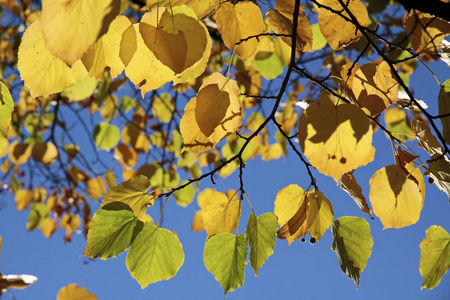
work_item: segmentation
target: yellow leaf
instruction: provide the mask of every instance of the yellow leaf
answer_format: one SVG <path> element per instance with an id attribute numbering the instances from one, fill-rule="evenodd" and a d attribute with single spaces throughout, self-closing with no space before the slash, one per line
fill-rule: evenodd
<path id="1" fill-rule="evenodd" d="M 120 162 L 120 163 L 124 163 L 128 166 L 132 167 L 136 165 L 138 157 L 137 152 L 133 149 L 122 143 L 119 143 L 116 148 L 115 151 L 114 158 Z"/>
<path id="2" fill-rule="evenodd" d="M 80 224 L 80 219 L 78 215 L 74 214 L 66 214 L 61 217 L 60 222 L 60 226 L 65 229 L 65 241 L 67 242 L 71 242 L 74 231 L 75 231 L 79 228 Z"/>
<path id="3" fill-rule="evenodd" d="M 323 98 L 311 103 L 301 116 L 299 122 L 299 132 L 298 134 L 300 145 L 305 155 L 314 167 L 320 172 L 331 177 L 337 182 L 342 175 L 368 163 L 369 159 L 368 154 L 372 153 L 372 139 L 373 131 L 370 122 L 361 109 L 354 105 L 350 104 L 346 104 L 334 105 L 329 99 Z"/>
<path id="4" fill-rule="evenodd" d="M 52 235 L 58 228 L 56 221 L 54 219 L 47 217 L 43 222 L 41 226 L 42 233 L 45 237 L 50 238 Z"/>
<path id="5" fill-rule="evenodd" d="M 19 189 L 15 194 L 15 202 L 18 210 L 21 211 L 27 208 L 29 205 L 33 200 L 33 192 L 28 190 L 23 189 Z"/>
<path id="6" fill-rule="evenodd" d="M 58 151 L 56 147 L 53 143 L 37 143 L 33 145 L 32 150 L 32 155 L 35 160 L 40 162 L 45 165 L 49 165 L 51 164 L 57 159 L 58 155 Z"/>
<path id="7" fill-rule="evenodd" d="M 101 37 L 83 56 L 82 61 L 88 71 L 88 76 L 101 81 L 105 81 L 105 68 L 110 67 L 110 74 L 112 78 L 116 78 L 124 69 L 124 65 L 119 55 L 120 51 L 120 43 L 123 33 L 131 24 L 130 20 L 126 17 L 122 15 L 119 15 L 112 21 L 106 34 Z"/>
<path id="8" fill-rule="evenodd" d="M 294 2 L 283 0 L 276 0 L 276 10 L 270 10 L 266 13 L 271 27 L 276 34 L 292 35 L 292 30 L 293 22 Z M 297 51 L 307 52 L 312 50 L 313 41 L 312 28 L 302 7 L 299 8 L 297 35 L 297 43 L 296 47 Z M 292 46 L 292 39 L 287 37 L 282 37 L 282 39 L 287 45 Z"/>
<path id="9" fill-rule="evenodd" d="M 125 74 L 134 84 L 138 86 L 141 92 L 143 98 L 147 92 L 158 88 L 175 78 L 175 73 L 167 66 L 157 59 L 154 53 L 146 46 L 142 37 L 139 31 L 139 24 L 133 24 L 123 32 L 120 48 L 120 56 L 125 66 Z M 156 18 L 156 10 L 154 14 L 150 13 L 145 14 L 142 18 L 142 20 Z"/>
<path id="10" fill-rule="evenodd" d="M 180 122 L 180 130 L 185 144 L 182 151 L 188 150 L 194 152 L 201 152 L 213 149 L 218 142 L 228 135 L 235 132 L 242 122 L 242 107 L 239 99 L 240 93 L 238 86 L 236 82 L 228 79 L 219 73 L 215 73 L 205 79 L 199 91 L 197 96 L 189 101 L 185 108 L 184 114 Z"/>
<path id="11" fill-rule="evenodd" d="M 59 290 L 57 296 L 57 300 L 76 300 L 80 299 L 85 300 L 98 300 L 98 299 L 95 294 L 91 293 L 86 289 L 78 286 L 75 284 L 69 284 Z"/>
<path id="12" fill-rule="evenodd" d="M 143 133 L 141 129 L 137 127 L 135 123 L 131 123 L 126 125 L 121 134 L 122 141 L 131 145 L 136 152 L 139 153 L 143 152 L 146 153 L 149 151 L 150 147 L 150 141 L 147 136 Z"/>
<path id="13" fill-rule="evenodd" d="M 369 109 L 370 116 L 375 117 L 383 111 L 391 104 L 396 102 L 398 98 L 398 86 L 397 82 L 394 78 L 388 64 L 384 60 L 379 64 L 375 62 L 370 62 L 360 67 L 356 72 L 353 78 L 352 91 L 354 94 L 360 107 Z"/>
<path id="14" fill-rule="evenodd" d="M 226 45 L 244 60 L 246 60 L 255 50 L 259 42 L 256 38 L 251 38 L 243 42 L 236 47 L 235 44 L 248 37 L 258 35 L 263 32 L 263 17 L 258 6 L 248 1 L 243 1 L 234 5 L 230 2 L 225 2 L 217 9 L 216 16 L 217 29 L 221 34 Z"/>
<path id="15" fill-rule="evenodd" d="M 100 177 L 96 177 L 94 178 L 90 178 L 86 183 L 87 188 L 87 192 L 89 196 L 96 200 L 102 196 L 106 193 L 106 188 L 103 179 Z"/>
<path id="16" fill-rule="evenodd" d="M 420 214 L 423 204 L 422 196 L 417 184 L 412 180 L 405 176 L 403 169 L 399 166 L 395 165 L 390 165 L 379 170 L 373 175 L 369 182 L 370 186 L 370 192 L 369 197 L 373 207 L 373 211 L 380 219 L 384 226 L 384 229 L 389 228 L 399 228 L 411 225 L 415 223 L 419 220 Z"/>
<path id="17" fill-rule="evenodd" d="M 80 60 L 75 62 L 71 67 L 67 66 L 63 61 L 56 57 L 46 48 L 40 26 L 39 20 L 28 27 L 24 34 L 19 48 L 18 59 L 18 68 L 21 77 L 25 85 L 29 88 L 31 96 L 34 97 L 60 92 L 78 82 L 82 80 L 87 74 L 86 69 Z"/>
<path id="18" fill-rule="evenodd" d="M 415 52 L 422 55 L 429 54 L 435 54 L 446 35 L 450 34 L 450 23 L 425 13 L 414 10 L 412 10 L 405 14 L 404 26 L 408 37 Z"/>
<path id="19" fill-rule="evenodd" d="M 338 14 L 329 10 L 326 8 L 321 7 L 319 10 L 318 19 L 319 26 L 322 33 L 330 45 L 331 48 L 338 49 L 358 40 L 362 35 L 360 31 L 351 23 L 347 21 Z M 368 27 L 368 15 L 365 5 L 359 0 L 342 1 L 343 2 L 357 20 L 360 25 L 364 27 Z M 342 12 L 342 16 L 350 17 L 338 0 L 325 0 L 321 4 L 336 11 Z"/>
<path id="20" fill-rule="evenodd" d="M 320 191 L 312 190 L 307 193 L 308 200 L 309 206 L 308 205 L 307 219 L 306 221 L 308 233 L 314 238 L 319 241 L 327 229 L 332 225 L 334 213 L 330 201 Z"/>
<path id="21" fill-rule="evenodd" d="M 182 5 L 184 4 L 193 10 L 197 16 L 197 17 L 201 19 L 208 16 L 214 10 L 212 9 L 216 7 L 220 4 L 220 0 L 147 0 L 147 3 L 143 10 L 152 10 L 155 6 L 164 7 L 168 7 L 166 8 Z"/>
<path id="22" fill-rule="evenodd" d="M 283 150 L 282 146 L 278 143 L 277 143 L 270 145 L 268 150 L 267 151 L 263 153 L 262 158 L 263 161 L 268 161 L 274 159 L 279 159 L 283 154 Z"/>
<path id="23" fill-rule="evenodd" d="M 197 210 L 195 214 L 192 223 L 191 230 L 195 232 L 200 232 L 206 229 L 203 220 L 203 215 L 201 210 Z"/>
<path id="24" fill-rule="evenodd" d="M 214 191 L 204 201 L 202 208 L 202 213 L 203 219 L 207 232 L 208 238 L 213 235 L 226 232 L 231 234 L 236 229 L 241 215 L 241 202 L 235 197 L 228 198 L 226 195 L 220 192 Z"/>
<path id="25" fill-rule="evenodd" d="M 112 95 L 108 95 L 105 99 L 101 108 L 100 111 L 102 118 L 108 121 L 112 120 L 116 114 L 117 108 L 117 96 L 113 94 Z"/>
<path id="26" fill-rule="evenodd" d="M 154 97 L 152 103 L 152 110 L 153 114 L 159 121 L 167 123 L 168 122 L 172 119 L 175 107 L 174 108 L 174 104 L 172 101 L 170 94 L 166 93 L 163 94 L 159 96 L 161 97 Z"/>
<path id="27" fill-rule="evenodd" d="M 17 142 L 19 141 L 15 141 L 9 145 L 9 156 L 10 160 L 16 164 L 20 165 L 25 163 L 30 157 L 32 152 L 32 148 L 27 142 L 21 143 Z"/>
<path id="28" fill-rule="evenodd" d="M 120 0 L 44 0 L 42 3 L 42 13 L 40 19 L 42 32 L 45 39 L 45 44 L 52 54 L 59 58 L 70 66 L 82 56 L 86 52 L 88 48 L 94 44 L 97 39 L 107 31 L 109 25 L 116 15 L 118 15 L 120 10 Z"/>
<path id="29" fill-rule="evenodd" d="M 198 194 L 197 199 L 197 203 L 200 208 L 202 208 L 205 201 L 205 200 L 215 192 L 215 190 L 210 188 L 207 188 Z"/>

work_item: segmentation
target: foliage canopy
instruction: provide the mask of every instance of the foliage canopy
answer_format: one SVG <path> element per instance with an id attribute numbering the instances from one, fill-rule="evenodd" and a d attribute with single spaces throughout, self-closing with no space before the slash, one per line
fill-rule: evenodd
<path id="1" fill-rule="evenodd" d="M 376 216 L 385 228 L 401 228 L 418 222 L 426 197 L 424 176 L 450 198 L 450 79 L 437 83 L 439 94 L 437 111 L 429 111 L 426 102 L 415 98 L 408 81 L 419 63 L 425 65 L 440 60 L 450 66 L 450 43 L 444 39 L 450 32 L 450 20 L 444 16 L 433 16 L 413 1 L 405 8 L 393 1 L 355 0 L 198 1 L 190 0 L 137 1 L 115 0 L 72 0 L 14 1 L 2 0 L 0 10 L 5 20 L 0 42 L 0 152 L 2 181 L 15 196 L 17 210 L 29 212 L 28 230 L 40 229 L 47 238 L 60 228 L 65 229 L 65 241 L 70 242 L 75 231 L 82 227 L 87 240 L 84 256 L 107 259 L 128 250 L 126 267 L 143 288 L 152 283 L 174 277 L 184 262 L 183 248 L 176 234 L 162 226 L 167 201 L 174 201 L 182 207 L 190 205 L 196 197 L 200 210 L 193 216 L 192 231 L 206 231 L 204 265 L 220 283 L 225 294 L 243 286 L 247 259 L 256 276 L 273 251 L 276 239 L 287 239 L 290 244 L 309 235 L 313 244 L 331 229 L 333 244 L 342 271 L 358 285 L 372 251 L 373 241 L 366 218 Z M 298 182 L 281 187 L 274 200 L 274 211 L 257 216 L 244 187 L 246 161 L 259 157 L 265 161 L 279 159 L 288 155 L 297 156 L 307 175 Z M 420 274 L 426 289 L 435 288 L 450 266 L 449 236 L 443 227 L 432 225 L 421 244 Z M 335 217 L 333 195 L 323 190 L 316 177 L 319 173 L 331 177 L 361 208 L 361 216 Z M 357 168 L 369 168 L 377 153 L 385 150 L 374 142 L 375 135 L 384 135 L 391 144 L 395 163 L 373 171 L 369 191 L 364 191 L 358 183 Z M 235 190 L 200 189 L 200 182 L 228 177 L 235 171 L 238 179 Z M 95 299 L 94 295 L 80 287 L 69 285 L 60 290 L 58 300 L 81 295 Z M 251 212 L 243 232 L 238 232 L 248 217 L 242 214 L 243 205 L 249 205 Z M 152 220 L 146 210 L 157 210 L 160 203 L 159 220 Z M 15 287 L 3 277 L 0 288 Z M 91 210 L 93 201 L 102 201 L 95 214 Z"/>

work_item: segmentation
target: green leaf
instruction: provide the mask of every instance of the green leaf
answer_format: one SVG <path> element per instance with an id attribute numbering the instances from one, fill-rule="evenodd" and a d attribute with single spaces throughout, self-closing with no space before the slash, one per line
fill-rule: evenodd
<path id="1" fill-rule="evenodd" d="M 62 96 L 66 97 L 71 101 L 76 101 L 83 100 L 92 95 L 97 87 L 98 82 L 99 81 L 95 79 L 88 76 L 87 75 L 84 79 L 72 86 L 64 90 L 61 94 Z"/>
<path id="2" fill-rule="evenodd" d="M 312 50 L 317 51 L 315 50 L 319 50 L 323 48 L 327 45 L 327 41 L 320 30 L 319 24 L 317 23 L 316 23 L 311 26 L 313 35 L 313 43 Z"/>
<path id="3" fill-rule="evenodd" d="M 83 254 L 91 258 L 97 258 L 106 259 L 117 256 L 128 248 L 132 243 L 136 236 L 143 228 L 143 222 L 139 221 L 131 209 L 127 204 L 120 202 L 113 202 L 101 208 L 94 214 L 91 226 L 88 233 L 86 246 Z"/>
<path id="4" fill-rule="evenodd" d="M 132 98 L 127 96 L 123 96 L 120 101 L 119 108 L 124 111 L 127 112 L 136 106 L 136 101 Z"/>
<path id="5" fill-rule="evenodd" d="M 366 265 L 367 261 L 371 254 L 371 250 L 373 245 L 373 240 L 370 231 L 370 227 L 367 221 L 363 218 L 345 216 L 336 220 L 332 225 L 333 241 L 332 246 L 332 250 L 336 252 L 342 271 L 347 274 L 349 278 L 353 280 L 358 287 L 359 285 L 359 277 Z"/>
<path id="6" fill-rule="evenodd" d="M 11 120 L 11 116 L 14 109 L 14 103 L 10 93 L 8 89 L 4 83 L 0 82 L 0 158 L 6 153 L 8 141 L 8 131 Z"/>
<path id="7" fill-rule="evenodd" d="M 212 273 L 217 281 L 221 284 L 226 296 L 228 291 L 232 291 L 243 285 L 245 272 L 246 258 L 248 250 L 246 238 L 245 238 L 244 234 L 234 235 L 230 233 L 221 233 L 211 237 L 205 242 L 204 259 L 205 267 Z"/>
<path id="8" fill-rule="evenodd" d="M 195 190 L 192 184 L 191 184 L 180 190 L 178 190 L 174 192 L 175 200 L 177 204 L 183 207 L 185 207 L 190 204 L 193 200 L 195 195 Z M 183 185 L 189 182 L 185 180 L 179 185 Z"/>
<path id="9" fill-rule="evenodd" d="M 444 275 L 450 267 L 450 236 L 441 226 L 432 225 L 426 232 L 426 237 L 420 244 L 421 254 L 419 270 L 423 278 L 423 284 L 421 288 L 432 289 L 438 285 Z"/>
<path id="10" fill-rule="evenodd" d="M 128 253 L 126 261 L 127 267 L 131 274 L 139 283 L 143 289 L 150 284 L 162 280 L 166 280 L 176 275 L 184 260 L 184 254 L 182 246 L 177 237 L 174 233 L 166 229 L 157 228 L 153 222 L 146 222 L 142 230 L 138 235 L 132 244 Z"/>
<path id="11" fill-rule="evenodd" d="M 94 130 L 93 135 L 95 142 L 98 148 L 104 150 L 109 150 L 115 147 L 118 142 L 119 142 L 120 138 L 120 131 L 118 127 L 105 122 L 102 122 L 96 126 Z"/>
<path id="12" fill-rule="evenodd" d="M 441 87 L 440 90 L 438 97 L 438 101 L 439 115 L 450 114 L 450 79 L 447 79 Z M 450 116 L 448 116 L 440 118 L 442 125 L 443 129 L 442 130 L 443 137 L 447 144 L 450 144 Z"/>
<path id="13" fill-rule="evenodd" d="M 29 215 L 27 225 L 27 230 L 31 231 L 41 226 L 42 223 L 49 213 L 48 207 L 45 204 L 41 203 L 34 203 L 31 207 L 29 213 Z"/>
<path id="14" fill-rule="evenodd" d="M 268 257 L 272 254 L 276 239 L 276 235 L 278 228 L 277 218 L 275 214 L 271 213 L 267 213 L 257 217 L 253 211 L 249 218 L 246 230 L 246 235 L 250 248 L 250 262 L 256 277 L 259 268 L 263 265 Z"/>
<path id="15" fill-rule="evenodd" d="M 279 76 L 283 71 L 284 67 L 282 62 L 278 56 L 273 52 L 261 52 L 261 51 L 256 54 L 254 64 L 256 68 L 265 79 L 270 80 L 275 78 Z"/>
<path id="16" fill-rule="evenodd" d="M 147 190 L 149 189 L 150 185 L 148 178 L 142 175 L 137 175 L 125 182 L 123 182 L 116 186 L 111 189 L 105 196 L 101 205 L 101 208 L 108 204 L 115 202 L 121 202 L 127 204 L 133 211 L 135 216 L 138 217 L 141 213 L 146 211 L 147 205 L 153 205 L 154 200 L 153 197 L 147 194 Z"/>

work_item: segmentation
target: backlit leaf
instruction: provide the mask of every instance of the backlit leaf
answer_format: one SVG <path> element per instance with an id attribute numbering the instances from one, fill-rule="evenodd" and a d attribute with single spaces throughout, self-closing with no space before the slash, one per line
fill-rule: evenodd
<path id="1" fill-rule="evenodd" d="M 333 236 L 332 250 L 336 252 L 341 269 L 348 277 L 354 281 L 357 287 L 359 286 L 359 278 L 367 263 L 372 251 L 373 241 L 370 231 L 370 227 L 367 221 L 361 218 L 345 216 L 336 220 L 331 227 Z"/>
<path id="2" fill-rule="evenodd" d="M 442 157 L 438 154 L 434 154 L 430 159 L 428 165 L 427 172 L 424 174 L 427 175 L 432 179 L 434 184 L 442 191 L 448 195 L 450 202 L 450 164 L 446 158 Z"/>
<path id="3" fill-rule="evenodd" d="M 376 116 L 386 109 L 391 104 L 396 102 L 398 98 L 398 85 L 387 63 L 384 61 L 379 64 L 375 62 L 370 62 L 363 65 L 358 68 L 353 78 L 352 92 L 353 92 L 360 107 L 368 109 L 370 116 Z"/>
<path id="4" fill-rule="evenodd" d="M 251 38 L 243 42 L 236 47 L 235 44 L 248 37 L 257 35 L 263 33 L 263 16 L 258 6 L 248 1 L 243 1 L 234 5 L 230 2 L 226 2 L 221 4 L 216 13 L 216 18 L 217 28 L 221 34 L 226 45 L 244 60 L 246 60 L 254 51 L 259 42 L 256 38 Z"/>
<path id="5" fill-rule="evenodd" d="M 185 207 L 190 204 L 193 200 L 195 195 L 195 190 L 193 186 L 194 185 L 189 185 L 184 188 L 180 190 L 174 192 L 175 200 L 177 204 L 183 207 Z M 180 185 L 183 185 L 187 183 L 187 181 L 183 181 Z"/>
<path id="6" fill-rule="evenodd" d="M 213 274 L 215 278 L 221 285 L 226 296 L 228 291 L 233 291 L 244 284 L 246 259 L 248 250 L 247 241 L 244 234 L 234 235 L 227 233 L 222 233 L 212 237 L 206 241 L 204 251 L 204 259 L 205 267 Z"/>
<path id="7" fill-rule="evenodd" d="M 333 49 L 338 49 L 358 40 L 363 35 L 352 23 L 348 22 L 338 14 L 322 7 L 319 10 L 318 21 L 321 32 Z M 367 27 L 369 22 L 367 10 L 364 5 L 360 0 L 350 0 L 348 1 L 343 1 L 348 9 L 356 18 L 359 24 L 364 27 Z M 338 0 L 326 0 L 321 2 L 321 4 L 336 11 L 342 11 L 342 15 L 349 18 L 349 16 L 342 5 Z"/>
<path id="8" fill-rule="evenodd" d="M 152 110 L 153 114 L 159 121 L 164 122 L 168 122 L 172 119 L 174 108 L 170 94 L 166 93 L 165 93 L 158 97 L 153 98 L 152 105 Z"/>
<path id="9" fill-rule="evenodd" d="M 119 14 L 120 6 L 120 1 L 114 0 L 106 0 L 102 1 L 90 0 L 72 0 L 68 1 L 64 0 L 44 0 L 42 4 L 42 14 L 40 18 L 42 32 L 45 39 L 45 44 L 52 54 L 59 58 L 70 66 L 84 54 L 91 45 L 93 45 L 98 38 L 107 31 L 109 25 L 115 16 Z"/>
<path id="10" fill-rule="evenodd" d="M 184 260 L 184 253 L 180 242 L 175 234 L 167 229 L 157 228 L 153 222 L 146 222 L 134 241 L 132 243 L 127 256 L 126 263 L 127 267 L 131 274 L 139 283 L 143 289 L 149 284 L 162 280 L 166 280 L 176 275 Z"/>
<path id="11" fill-rule="evenodd" d="M 314 238 L 319 241 L 327 229 L 329 228 L 333 221 L 334 212 L 331 205 L 330 201 L 320 191 L 312 190 L 313 191 L 308 191 L 307 195 L 309 204 L 308 207 L 306 222 L 308 233 Z"/>
<path id="12" fill-rule="evenodd" d="M 58 228 L 56 221 L 57 220 L 48 217 L 42 222 L 41 227 L 42 233 L 45 237 L 50 238 L 53 234 Z"/>
<path id="13" fill-rule="evenodd" d="M 447 79 L 441 87 L 440 90 L 438 98 L 438 102 L 439 112 L 440 115 L 450 114 L 450 79 Z M 440 118 L 442 126 L 442 134 L 447 144 L 450 144 L 450 116 L 448 116 Z"/>
<path id="14" fill-rule="evenodd" d="M 220 0 L 147 0 L 146 5 L 144 8 L 146 10 L 152 10 L 156 6 L 163 7 L 170 7 L 182 5 L 186 5 L 194 11 L 198 18 L 203 18 L 210 14 L 213 8 L 217 7 L 220 3 Z"/>
<path id="15" fill-rule="evenodd" d="M 10 93 L 6 85 L 2 82 L 0 82 L 0 158 L 5 154 L 7 150 L 8 138 L 8 133 L 9 127 L 11 120 L 11 116 L 14 109 L 14 103 Z"/>
<path id="16" fill-rule="evenodd" d="M 96 144 L 99 149 L 108 150 L 114 148 L 119 141 L 120 137 L 120 131 L 118 127 L 105 122 L 101 122 L 94 128 L 93 137 Z"/>
<path id="17" fill-rule="evenodd" d="M 23 189 L 20 189 L 16 191 L 15 196 L 15 202 L 18 210 L 21 211 L 27 208 L 29 205 L 33 200 L 33 195 L 32 191 L 27 190 Z"/>
<path id="18" fill-rule="evenodd" d="M 69 284 L 59 290 L 57 296 L 57 300 L 96 300 L 98 299 L 95 294 L 91 293 L 86 289 L 82 287 L 80 287 L 75 284 Z"/>
<path id="19" fill-rule="evenodd" d="M 385 117 L 386 127 L 392 134 L 395 137 L 402 141 L 411 140 L 415 138 L 414 133 L 411 129 L 408 122 L 407 116 L 404 110 L 398 107 L 394 107 L 392 108 L 388 108 L 385 112 Z"/>
<path id="20" fill-rule="evenodd" d="M 429 127 L 423 120 L 418 118 L 414 118 L 411 122 L 411 128 L 415 135 L 418 141 L 418 146 L 423 148 L 427 152 L 431 155 L 436 154 L 443 154 L 443 149 L 437 139 L 432 133 Z"/>
<path id="21" fill-rule="evenodd" d="M 390 165 L 379 170 L 373 175 L 369 182 L 370 186 L 370 192 L 369 197 L 373 207 L 373 211 L 380 219 L 384 226 L 384 229 L 389 228 L 399 228 L 411 225 L 418 221 L 423 204 L 422 196 L 418 186 L 415 182 L 406 176 L 402 168 L 396 165 Z"/>
<path id="22" fill-rule="evenodd" d="M 206 230 L 203 220 L 202 210 L 198 210 L 195 214 L 192 221 L 191 230 L 195 232 L 200 232 L 204 230 Z"/>
<path id="23" fill-rule="evenodd" d="M 425 13 L 414 10 L 410 10 L 405 16 L 404 26 L 408 37 L 414 50 L 418 53 L 423 54 L 435 54 L 445 36 L 450 33 L 450 25 L 447 21 L 437 18 Z"/>
<path id="24" fill-rule="evenodd" d="M 299 122 L 299 130 L 298 137 L 302 150 L 313 166 L 317 168 L 321 173 L 332 177 L 336 182 L 344 174 L 368 163 L 367 156 L 372 150 L 372 139 L 373 131 L 369 120 L 362 110 L 356 106 L 351 104 L 345 104 L 335 105 L 326 98 L 323 98 L 311 103 L 301 116 Z"/>
<path id="25" fill-rule="evenodd" d="M 83 100 L 92 95 L 96 89 L 99 82 L 95 79 L 87 76 L 85 78 L 75 84 L 64 90 L 61 94 L 63 96 L 68 98 L 69 102 Z"/>
<path id="26" fill-rule="evenodd" d="M 49 213 L 48 207 L 45 204 L 41 203 L 33 203 L 33 204 L 30 209 L 28 219 L 27 226 L 27 230 L 31 231 L 41 226 L 44 221 L 47 217 Z"/>
<path id="27" fill-rule="evenodd" d="M 351 173 L 347 173 L 342 176 L 341 181 L 340 188 L 347 192 L 353 199 L 355 202 L 363 212 L 369 214 L 372 218 L 372 212 L 369 207 L 363 194 L 362 195 L 362 190 L 359 184 L 357 183 L 356 178 L 353 174 L 353 172 L 349 172 Z"/>
<path id="28" fill-rule="evenodd" d="M 102 202 L 101 207 L 102 208 L 106 205 L 115 202 L 122 202 L 128 205 L 132 210 L 136 216 L 138 216 L 145 212 L 148 205 L 152 206 L 154 201 L 153 197 L 147 194 L 147 192 L 150 187 L 150 182 L 148 178 L 142 175 L 138 175 L 133 177 L 129 180 L 121 183 L 108 191 L 104 198 Z"/>
<path id="29" fill-rule="evenodd" d="M 180 122 L 180 130 L 185 144 L 183 150 L 188 150 L 194 152 L 201 152 L 213 149 L 218 142 L 228 135 L 235 132 L 242 122 L 242 107 L 239 98 L 240 92 L 236 82 L 228 79 L 219 73 L 215 73 L 205 79 L 199 91 L 197 96 L 189 101 L 185 108 L 183 117 Z"/>
<path id="30" fill-rule="evenodd" d="M 253 211 L 249 218 L 246 229 L 246 237 L 250 246 L 250 263 L 257 277 L 258 270 L 265 262 L 268 257 L 272 254 L 276 239 L 276 233 L 278 228 L 276 215 L 272 213 L 267 213 L 257 217 Z"/>
<path id="31" fill-rule="evenodd" d="M 83 254 L 91 258 L 95 258 L 99 257 L 104 260 L 118 255 L 127 249 L 135 239 L 137 234 L 142 230 L 144 223 L 138 220 L 132 210 L 127 204 L 119 202 L 114 202 L 104 206 L 94 214 L 87 238 L 87 244 Z"/>
<path id="32" fill-rule="evenodd" d="M 87 71 L 81 61 L 77 61 L 70 67 L 66 65 L 63 61 L 56 57 L 46 48 L 39 21 L 37 21 L 28 27 L 23 36 L 19 49 L 18 58 L 18 68 L 21 77 L 25 84 L 29 89 L 32 98 L 44 95 L 60 92 L 76 83 L 80 81 L 87 75 Z"/>
<path id="33" fill-rule="evenodd" d="M 241 204 L 237 197 L 234 197 L 230 199 L 224 194 L 220 192 L 214 191 L 204 201 L 202 207 L 203 220 L 208 234 L 208 238 L 216 234 L 227 232 L 232 233 L 236 228 L 240 219 L 241 209 Z"/>
<path id="34" fill-rule="evenodd" d="M 74 232 L 79 229 L 80 223 L 80 219 L 78 215 L 74 214 L 66 214 L 61 217 L 60 222 L 60 226 L 65 229 L 65 240 L 66 242 L 70 242 L 72 241 L 72 237 Z"/>
<path id="35" fill-rule="evenodd" d="M 124 69 L 124 65 L 120 57 L 120 44 L 123 33 L 131 24 L 130 20 L 126 17 L 122 15 L 119 15 L 112 21 L 106 34 L 96 41 L 94 45 L 88 49 L 86 53 L 82 56 L 82 61 L 88 71 L 88 76 L 101 81 L 105 81 L 105 68 L 108 67 L 112 78 L 116 78 Z"/>
<path id="36" fill-rule="evenodd" d="M 106 190 L 106 188 L 103 179 L 100 177 L 96 177 L 94 178 L 90 178 L 86 183 L 87 191 L 88 195 L 94 199 L 95 200 L 99 198 L 105 194 Z"/>
<path id="37" fill-rule="evenodd" d="M 49 165 L 51 164 L 57 159 L 58 155 L 58 151 L 56 147 L 53 143 L 37 143 L 33 145 L 32 150 L 32 155 L 35 160 L 40 162 L 45 165 Z"/>
<path id="38" fill-rule="evenodd" d="M 444 275 L 450 267 L 450 235 L 442 227 L 434 225 L 427 229 L 425 239 L 420 244 L 421 254 L 419 270 L 423 278 L 422 288 L 432 289 L 438 285 Z"/>

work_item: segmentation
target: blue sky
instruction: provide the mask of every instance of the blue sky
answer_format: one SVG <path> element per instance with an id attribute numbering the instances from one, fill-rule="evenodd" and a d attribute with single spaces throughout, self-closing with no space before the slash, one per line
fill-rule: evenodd
<path id="1" fill-rule="evenodd" d="M 236 291 L 228 293 L 228 299 L 269 299 L 273 297 L 320 299 L 331 297 L 338 299 L 447 299 L 450 294 L 450 276 L 446 274 L 438 287 L 433 290 L 420 290 L 422 279 L 419 272 L 420 243 L 425 236 L 425 230 L 432 225 L 440 225 L 450 232 L 450 206 L 447 196 L 431 184 L 427 184 L 425 202 L 419 222 L 406 228 L 383 230 L 378 218 L 372 220 L 362 213 L 350 197 L 338 188 L 332 179 L 320 175 L 316 172 L 319 188 L 332 203 L 336 218 L 346 215 L 362 217 L 368 220 L 374 240 L 372 254 L 360 278 L 361 282 L 359 288 L 341 272 L 335 253 L 330 249 L 332 238 L 329 229 L 320 242 L 314 245 L 298 241 L 288 247 L 286 241 L 277 240 L 274 253 L 260 270 L 256 279 L 249 264 L 246 268 L 245 285 Z M 125 264 L 126 252 L 108 261 L 97 260 L 93 261 L 82 255 L 86 241 L 81 234 L 75 234 L 73 243 L 65 245 L 63 239 L 63 231 L 59 230 L 51 239 L 45 238 L 38 230 L 29 233 L 26 229 L 27 212 L 17 212 L 13 196 L 3 191 L 0 195 L 0 234 L 3 240 L 0 268 L 3 274 L 32 274 L 39 278 L 37 283 L 24 290 L 12 290 L 17 299 L 54 299 L 59 289 L 67 284 L 76 283 L 94 293 L 101 299 L 219 299 L 224 297 L 221 287 L 203 265 L 203 250 L 206 234 L 192 232 L 190 228 L 193 215 L 197 209 L 196 202 L 183 209 L 170 201 L 166 210 L 163 227 L 177 232 L 186 255 L 184 264 L 176 276 L 168 281 L 156 283 L 143 290 L 127 271 Z M 297 157 L 290 154 L 287 161 L 280 160 L 263 162 L 258 158 L 248 162 L 244 175 L 245 188 L 258 216 L 273 209 L 273 204 L 277 191 L 290 184 L 297 184 L 305 188 L 310 183 L 305 170 Z M 369 190 L 368 181 L 375 171 L 394 162 L 390 144 L 380 130 L 375 135 L 374 144 L 378 146 L 374 162 L 355 172 L 366 198 Z M 414 89 L 416 97 L 427 102 L 430 111 L 435 112 L 437 108 L 438 85 L 430 74 L 421 67 L 411 79 L 410 86 Z M 216 180 L 216 189 L 223 191 L 238 187 L 237 173 L 228 178 Z M 431 66 L 442 82 L 449 76 L 448 67 L 442 63 L 435 63 Z M 250 213 L 249 206 L 244 202 L 240 230 L 243 234 Z M 157 218 L 159 205 L 155 205 L 150 214 Z M 200 184 L 200 190 L 211 186 L 211 182 L 205 181 Z M 419 149 L 423 159 L 427 160 L 427 155 Z M 416 148 L 416 142 L 408 142 L 409 146 Z"/>

